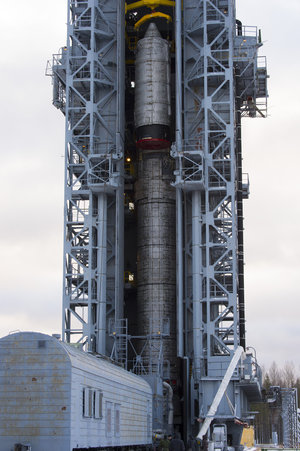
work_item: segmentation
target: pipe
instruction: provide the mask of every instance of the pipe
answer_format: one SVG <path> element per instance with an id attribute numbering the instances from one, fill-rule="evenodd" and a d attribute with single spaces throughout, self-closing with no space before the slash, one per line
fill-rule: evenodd
<path id="1" fill-rule="evenodd" d="M 201 303 L 202 299 L 202 248 L 201 244 L 202 238 L 202 231 L 201 224 L 202 226 L 201 209 L 201 191 L 193 191 L 192 196 L 192 267 L 193 289 L 193 337 L 194 359 L 195 380 L 200 382 L 201 374 L 202 342 L 203 339 L 202 334 L 202 307 Z"/>
<path id="2" fill-rule="evenodd" d="M 245 309 L 245 300 L 244 277 L 244 244 L 243 207 L 243 195 L 242 172 L 242 159 L 241 136 L 241 100 L 238 98 L 236 108 L 236 149 L 236 157 L 237 179 L 237 192 L 236 196 L 237 200 L 237 217 L 238 239 L 238 252 L 237 256 L 238 262 L 238 295 L 239 317 L 239 327 L 240 345 L 246 350 Z"/>
<path id="3" fill-rule="evenodd" d="M 174 414 L 173 397 L 173 390 L 171 386 L 166 382 L 164 380 L 163 385 L 168 391 L 168 410 L 169 408 L 168 415 L 168 432 L 169 434 L 173 433 L 173 418 Z"/>
<path id="4" fill-rule="evenodd" d="M 184 353 L 183 336 L 183 240 L 182 217 L 182 192 L 181 188 L 176 188 L 176 237 L 177 259 L 177 352 L 179 357 L 183 357 Z M 175 20 L 176 64 L 176 146 L 178 152 L 182 152 L 182 63 L 181 22 L 182 9 L 181 8 L 181 0 L 175 0 Z"/>
<path id="5" fill-rule="evenodd" d="M 134 28 L 136 30 L 137 30 L 145 23 L 150 20 L 157 18 L 162 18 L 170 22 L 172 21 L 172 17 L 169 15 L 159 12 L 152 12 L 152 13 L 145 15 L 138 21 L 135 23 Z"/>
<path id="6" fill-rule="evenodd" d="M 176 212 L 176 241 L 177 263 L 177 296 L 176 300 L 177 304 L 177 356 L 183 358 L 184 354 L 183 337 L 183 241 L 182 218 L 182 191 L 180 188 L 176 188 L 176 203 L 177 207 Z"/>
<path id="7" fill-rule="evenodd" d="M 165 6 L 174 7 L 175 2 L 173 1 L 175 0 L 140 0 L 129 4 L 125 3 L 125 13 L 126 13 L 131 10 L 137 9 L 143 7 L 147 7 L 153 10 L 160 6 L 160 5 Z"/>
<path id="8" fill-rule="evenodd" d="M 107 251 L 107 195 L 104 193 L 99 193 L 98 198 L 98 216 L 97 220 L 98 224 L 97 243 L 97 272 L 98 270 L 97 279 L 97 298 L 98 302 L 97 317 L 97 328 L 98 330 L 96 348 L 97 353 L 105 355 L 106 353 L 106 273 Z M 90 319 L 90 325 L 94 322 Z"/>
<path id="9" fill-rule="evenodd" d="M 175 5 L 175 37 L 176 49 L 175 47 L 176 55 L 176 117 L 176 143 L 178 152 L 182 152 L 182 47 L 181 36 L 182 32 L 181 17 L 182 12 L 181 9 L 181 0 L 176 0 Z"/>
<path id="10" fill-rule="evenodd" d="M 120 175 L 119 182 L 119 186 L 116 192 L 116 217 L 115 219 L 116 234 L 115 277 L 115 319 L 117 320 L 124 317 L 124 309 L 123 305 L 124 293 L 124 140 L 125 118 L 125 65 L 122 63 L 125 59 L 125 41 L 124 43 L 125 29 L 124 17 L 125 11 L 125 6 L 123 2 L 118 3 L 117 25 L 118 29 L 117 40 L 118 70 L 118 81 L 117 112 L 119 110 L 116 135 L 116 151 L 120 159 L 117 163 L 117 170 Z"/>

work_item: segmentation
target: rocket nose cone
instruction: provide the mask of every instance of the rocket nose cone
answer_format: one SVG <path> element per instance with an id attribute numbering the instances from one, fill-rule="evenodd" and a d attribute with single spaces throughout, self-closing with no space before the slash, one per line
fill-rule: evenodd
<path id="1" fill-rule="evenodd" d="M 160 33 L 155 23 L 151 22 L 145 34 L 145 37 L 161 37 Z"/>

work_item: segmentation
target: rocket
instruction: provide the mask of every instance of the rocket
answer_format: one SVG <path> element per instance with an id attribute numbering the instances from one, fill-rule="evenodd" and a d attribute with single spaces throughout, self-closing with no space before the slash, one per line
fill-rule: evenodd
<path id="1" fill-rule="evenodd" d="M 164 369 L 171 379 L 176 380 L 178 376 L 176 345 L 176 200 L 174 187 L 170 184 L 173 180 L 173 161 L 170 156 L 170 118 L 171 114 L 170 85 L 170 65 L 169 42 L 162 38 L 155 24 L 151 22 L 144 36 L 137 44 L 135 75 L 135 108 L 134 112 L 135 122 L 136 145 L 138 154 L 138 176 L 135 185 L 135 198 L 137 209 L 137 296 L 139 333 L 144 336 L 154 335 L 158 337 L 151 340 L 151 349 L 144 351 L 144 360 L 153 366 L 158 365 L 162 359 L 161 350 L 163 355 L 163 361 L 168 363 L 169 368 Z"/>

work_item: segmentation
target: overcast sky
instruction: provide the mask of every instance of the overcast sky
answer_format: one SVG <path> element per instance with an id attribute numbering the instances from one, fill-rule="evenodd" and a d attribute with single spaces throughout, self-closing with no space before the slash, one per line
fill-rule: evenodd
<path id="1" fill-rule="evenodd" d="M 36 330 L 52 334 L 61 331 L 62 260 L 64 148 L 64 119 L 62 114 L 51 105 L 51 79 L 45 76 L 46 61 L 66 43 L 66 0 L 53 0 L 49 2 L 16 0 L 5 4 L 2 9 L 3 18 L 0 30 L 2 52 L 1 63 L 1 124 L 2 136 L 0 188 L 2 193 L 1 208 L 1 294 L 0 337 L 14 330 Z M 268 119 L 243 119 L 243 171 L 250 174 L 250 198 L 244 204 L 245 228 L 245 264 L 247 344 L 256 347 L 259 363 L 268 367 L 274 359 L 280 366 L 291 360 L 300 374 L 300 296 L 298 286 L 300 277 L 300 245 L 299 222 L 300 215 L 299 180 L 300 76 L 299 44 L 300 40 L 300 0 L 281 0 L 237 0 L 237 17 L 246 25 L 256 25 L 261 28 L 264 45 L 260 54 L 267 56 L 270 77 L 268 107 L 269 115 Z"/>

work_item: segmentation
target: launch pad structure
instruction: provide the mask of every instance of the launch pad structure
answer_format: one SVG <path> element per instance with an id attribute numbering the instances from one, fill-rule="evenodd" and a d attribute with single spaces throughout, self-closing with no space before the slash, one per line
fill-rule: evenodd
<path id="1" fill-rule="evenodd" d="M 88 351 L 110 356 L 149 381 L 154 394 L 153 428 L 157 431 L 180 431 L 184 438 L 198 434 L 200 424 L 221 423 L 226 425 L 229 443 L 237 449 L 243 427 L 250 418 L 249 402 L 260 398 L 260 372 L 256 362 L 246 348 L 245 325 L 243 225 L 243 200 L 249 196 L 249 178 L 242 172 L 241 117 L 265 117 L 267 112 L 266 59 L 258 56 L 262 36 L 256 27 L 245 27 L 236 17 L 235 0 L 145 0 L 124 2 L 120 0 L 68 0 L 68 29 L 67 44 L 52 60 L 53 103 L 66 117 L 65 178 L 65 212 L 63 319 L 63 339 Z M 216 395 L 226 375 L 228 379 L 219 400 Z M 213 434 L 207 425 L 208 439 Z"/>

